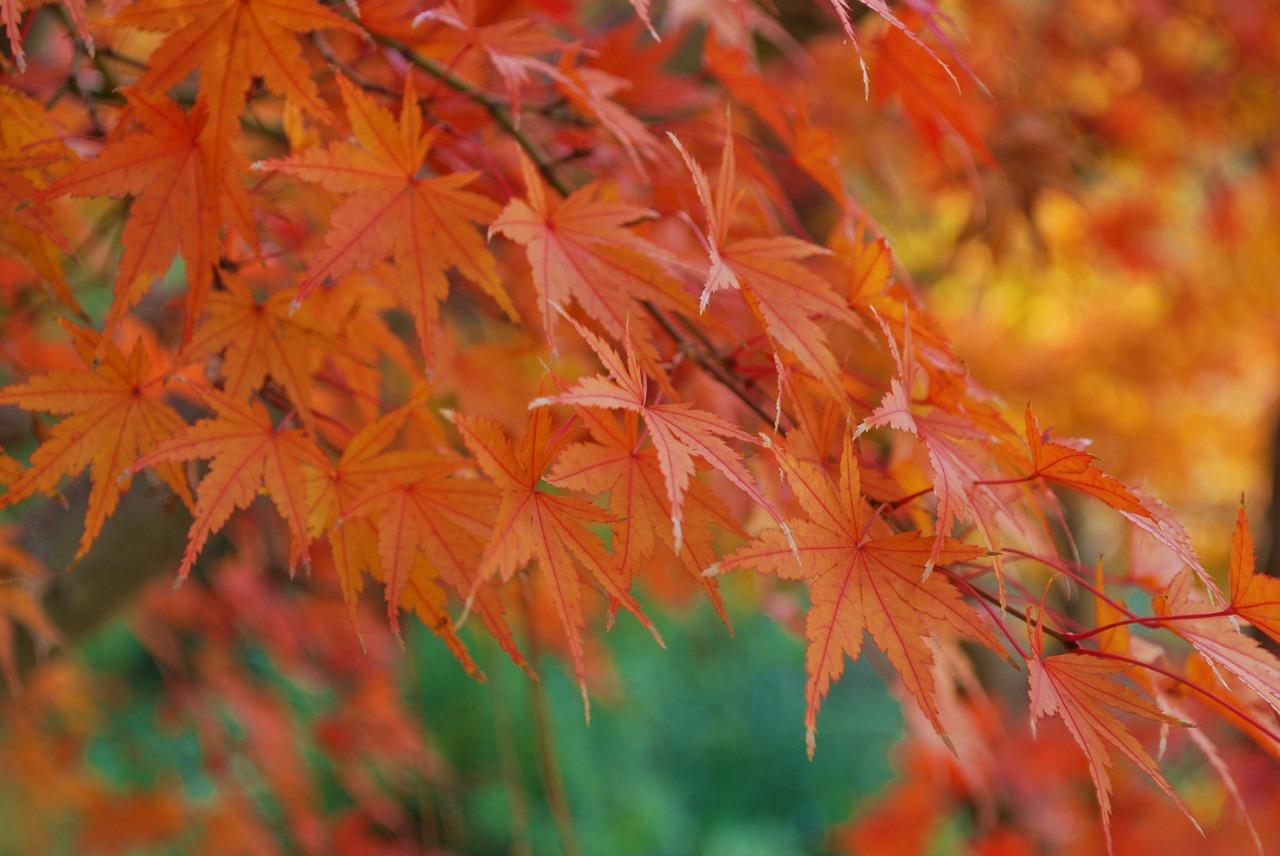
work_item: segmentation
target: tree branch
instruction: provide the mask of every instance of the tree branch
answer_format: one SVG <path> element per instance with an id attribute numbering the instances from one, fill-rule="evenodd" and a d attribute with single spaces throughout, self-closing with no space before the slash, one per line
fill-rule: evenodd
<path id="1" fill-rule="evenodd" d="M 71 492 L 76 495 L 68 509 L 53 501 L 25 516 L 19 541 L 47 567 L 68 569 L 53 576 L 42 596 L 42 608 L 63 638 L 63 652 L 85 638 L 138 595 L 141 588 L 161 574 L 175 571 L 186 544 L 191 517 L 180 503 L 167 504 L 160 494 L 138 477 L 85 556 L 73 565 L 71 561 L 82 534 L 88 483 L 82 479 Z M 26 631 L 20 628 L 14 646 L 19 677 L 29 674 L 40 663 L 36 643 Z"/>

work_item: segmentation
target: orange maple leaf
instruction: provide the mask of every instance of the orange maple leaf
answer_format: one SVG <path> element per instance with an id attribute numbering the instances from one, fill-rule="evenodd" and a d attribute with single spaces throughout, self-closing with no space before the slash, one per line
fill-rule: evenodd
<path id="1" fill-rule="evenodd" d="M 8 159 L 0 158 L 0 216 L 9 217 L 28 229 L 49 239 L 64 253 L 71 254 L 73 249 L 54 220 L 47 204 L 34 199 L 39 190 L 19 172 L 9 171 L 10 163 L 5 163 Z"/>
<path id="2" fill-rule="evenodd" d="M 448 477 L 457 467 L 442 470 L 443 458 L 416 451 L 386 450 L 421 403 L 417 398 L 366 426 L 351 439 L 338 462 L 319 469 L 308 469 L 311 535 L 326 535 L 352 623 L 365 571 L 385 582 L 393 627 L 398 618 L 396 606 L 415 611 L 429 628 L 442 638 L 471 675 L 483 677 L 456 633 L 455 625 L 445 609 L 447 594 L 437 581 L 441 577 L 464 598 L 471 592 L 474 573 L 493 520 L 489 510 L 496 496 L 490 485 L 469 479 L 464 485 Z M 473 601 L 473 610 L 517 666 L 528 669 L 504 618 L 501 601 L 489 587 L 481 587 Z M 443 490 L 437 490 L 433 473 L 445 476 Z M 411 517 L 414 526 L 396 525 Z M 445 540 L 441 553 L 435 550 Z"/>
<path id="3" fill-rule="evenodd" d="M 883 18 L 890 26 L 890 32 L 910 40 L 938 65 L 958 89 L 959 84 L 951 70 L 932 48 L 927 44 L 899 17 L 890 9 L 886 0 L 858 0 L 861 4 Z M 951 55 L 963 65 L 963 61 L 941 27 L 943 23 L 950 24 L 950 18 L 938 8 L 934 0 L 903 0 L 905 6 L 923 19 L 928 30 L 947 47 Z M 870 77 L 849 9 L 852 0 L 829 0 L 858 57 L 863 79 L 865 97 L 870 98 Z"/>
<path id="4" fill-rule="evenodd" d="M 311 68 L 304 58 L 296 35 L 319 30 L 340 29 L 359 34 L 359 28 L 313 0 L 141 0 L 114 15 L 110 23 L 170 33 L 148 59 L 147 68 L 135 84 L 138 89 L 157 94 L 164 94 L 199 66 L 201 82 L 196 101 L 210 118 L 200 134 L 206 143 L 230 140 L 236 135 L 237 125 L 254 79 L 320 118 L 330 117 L 310 76 Z"/>
<path id="5" fill-rule="evenodd" d="M 290 307 L 295 291 L 287 288 L 260 301 L 236 275 L 220 271 L 216 277 L 223 288 L 211 293 L 205 302 L 205 315 L 176 361 L 179 365 L 221 354 L 220 369 L 223 392 L 243 401 L 259 390 L 269 374 L 282 388 L 307 424 L 312 425 L 311 394 L 313 375 L 321 350 L 342 351 L 336 340 L 318 327 L 307 314 L 290 312 Z"/>
<path id="6" fill-rule="evenodd" d="M 377 477 L 397 470 L 399 465 L 395 458 L 383 454 L 385 447 L 391 443 L 403 422 L 403 413 L 398 409 L 367 425 L 350 440 L 338 461 L 319 468 L 308 470 L 309 532 L 313 538 L 327 537 L 344 600 L 347 604 L 350 619 L 360 635 L 355 613 L 359 595 L 363 590 L 363 572 L 378 567 L 377 530 L 372 519 L 347 519 L 347 510 Z"/>
<path id="7" fill-rule="evenodd" d="M 759 538 L 722 560 L 714 569 L 718 574 L 749 567 L 787 579 L 809 579 L 811 608 L 807 615 L 806 742 L 811 757 L 815 748 L 816 718 L 822 701 L 843 672 L 846 654 L 855 661 L 861 653 L 864 633 L 868 633 L 899 674 L 904 686 L 939 732 L 944 731 L 935 699 L 934 656 L 929 641 L 942 625 L 1001 652 L 1001 646 L 953 584 L 940 575 L 924 577 L 923 570 L 933 551 L 932 539 L 917 531 L 894 533 L 874 517 L 860 490 L 859 470 L 852 441 L 845 440 L 837 484 L 822 468 L 793 458 L 781 447 L 774 447 L 782 471 L 809 520 L 790 520 L 795 546 L 779 530 L 766 530 Z M 936 559 L 939 565 L 967 561 L 983 556 L 983 550 L 946 537 Z"/>
<path id="8" fill-rule="evenodd" d="M 0 450 L 0 485 L 9 485 L 16 481 L 21 475 L 23 468 L 20 463 Z"/>
<path id="9" fill-rule="evenodd" d="M 609 497 L 609 510 L 616 516 L 610 546 L 623 570 L 632 576 L 653 559 L 661 542 L 671 549 L 711 598 L 714 608 L 728 627 L 728 620 L 715 578 L 701 573 L 715 561 L 710 524 L 714 523 L 729 532 L 746 537 L 737 522 L 706 484 L 694 479 L 687 494 L 682 539 L 678 545 L 671 530 L 652 524 L 664 517 L 664 506 L 670 501 L 665 491 L 666 480 L 657 448 L 642 443 L 638 414 L 627 412 L 621 418 L 595 409 L 583 407 L 575 409 L 596 442 L 575 444 L 562 451 L 548 481 L 557 486 Z"/>
<path id="10" fill-rule="evenodd" d="M 472 465 L 464 458 L 446 458 L 428 452 L 404 451 L 383 456 L 383 465 L 387 470 L 346 509 L 344 518 L 374 517 L 378 531 L 377 550 L 381 578 L 385 580 L 388 615 L 393 628 L 398 631 L 398 605 L 413 575 L 414 562 L 423 555 L 434 577 L 438 573 L 468 595 L 473 569 L 479 564 L 492 524 L 498 493 L 488 482 L 458 476 L 459 471 Z"/>
<path id="11" fill-rule="evenodd" d="M 1036 418 L 1028 405 L 1025 414 L 1027 441 L 1031 456 L 1032 477 L 1042 477 L 1098 498 L 1115 509 L 1148 518 L 1152 516 L 1131 487 L 1105 473 L 1094 464 L 1096 457 L 1088 452 L 1048 439 L 1048 431 L 1041 432 Z"/>
<path id="12" fill-rule="evenodd" d="M 448 611 L 448 594 L 438 581 L 438 576 L 423 553 L 418 553 L 413 558 L 408 581 L 400 598 L 399 606 L 416 614 L 424 625 L 442 640 L 470 677 L 482 682 L 487 682 L 487 677 L 474 660 L 462 639 L 458 635 L 458 626 Z M 398 637 L 399 631 L 397 622 L 394 629 Z"/>
<path id="13" fill-rule="evenodd" d="M 39 194 L 56 168 L 70 157 L 70 150 L 60 142 L 61 135 L 49 118 L 46 110 L 37 100 L 0 84 L 0 114 L 6 118 L 0 131 L 0 246 L 33 270 L 49 285 L 58 301 L 82 318 L 83 311 L 71 292 L 63 270 L 63 261 L 75 251 L 60 228 L 54 213 Z"/>
<path id="14" fill-rule="evenodd" d="M 912 388 L 916 365 L 911 320 L 904 317 L 902 342 L 900 346 L 885 320 L 877 315 L 898 370 L 881 402 L 856 430 L 855 437 L 874 427 L 888 427 L 915 435 L 922 441 L 928 453 L 934 481 L 932 490 L 937 498 L 937 523 L 933 549 L 924 569 L 926 577 L 940 557 L 944 538 L 950 535 L 957 519 L 973 520 L 987 546 L 994 549 L 998 544 L 996 519 L 1001 516 L 1013 519 L 1007 504 L 980 483 L 990 477 L 990 456 L 982 444 L 992 439 L 991 432 L 977 425 L 968 411 L 936 406 L 920 409 L 913 407 Z M 998 556 L 992 562 L 1004 597 L 1002 566 Z"/>
<path id="15" fill-rule="evenodd" d="M 528 404 L 531 409 L 559 403 L 585 407 L 626 410 L 642 416 L 655 447 L 670 506 L 675 548 L 679 551 L 681 544 L 684 499 L 695 471 L 694 457 L 703 459 L 768 512 L 782 525 L 781 519 L 757 486 L 742 461 L 741 455 L 726 443 L 724 437 L 756 445 L 758 440 L 715 414 L 694 408 L 691 403 L 648 404 L 648 376 L 640 369 L 630 335 L 624 338 L 626 362 L 603 340 L 573 320 L 569 319 L 606 368 L 609 376 L 597 375 L 581 379 L 577 384 L 562 394 L 536 399 Z"/>
<path id="16" fill-rule="evenodd" d="M 354 625 L 358 595 L 363 589 L 363 572 L 378 570 L 377 529 L 372 519 L 351 515 L 350 510 L 375 481 L 401 471 L 406 453 L 386 450 L 400 432 L 410 414 L 410 404 L 396 409 L 369 423 L 350 439 L 337 462 L 307 470 L 309 506 L 309 532 L 314 537 L 327 536 L 342 592 Z"/>
<path id="17" fill-rule="evenodd" d="M 426 452 L 404 451 L 382 455 L 382 463 L 390 472 L 381 476 L 346 510 L 346 517 L 376 519 L 376 563 L 367 569 L 384 581 L 388 613 L 393 631 L 399 634 L 399 607 L 412 608 L 432 631 L 443 638 L 468 672 L 477 677 L 483 676 L 456 635 L 455 625 L 445 608 L 448 597 L 438 583 L 442 578 L 465 597 L 472 589 L 475 569 L 479 563 L 491 528 L 497 492 L 490 483 L 457 475 L 471 462 L 458 458 L 445 458 Z M 488 624 L 493 615 L 488 589 L 477 594 Z"/>
<path id="18" fill-rule="evenodd" d="M 1164 594 L 1154 600 L 1155 612 L 1162 618 L 1176 618 L 1161 625 L 1184 638 L 1213 666 L 1224 668 L 1235 676 L 1280 715 L 1280 660 L 1253 638 L 1242 633 L 1231 617 L 1230 608 L 1215 611 L 1196 591 L 1191 582 L 1192 574 L 1184 570 L 1170 584 Z M 1200 616 L 1193 618 L 1184 618 L 1180 616 Z"/>
<path id="19" fill-rule="evenodd" d="M 75 476 L 88 468 L 91 482 L 85 525 L 76 558 L 83 556 L 131 483 L 131 466 L 135 458 L 167 439 L 186 424 L 178 413 L 160 399 L 163 377 L 154 371 L 142 342 L 136 340 L 127 358 L 112 343 L 101 344 L 97 333 L 65 325 L 74 339 L 87 368 L 81 371 L 56 371 L 0 390 L 0 404 L 15 405 L 27 410 L 66 415 L 32 455 L 29 468 L 10 484 L 8 493 L 0 498 L 0 508 L 20 501 L 37 492 L 52 494 L 65 476 Z M 157 468 L 157 473 L 188 505 L 192 502 L 180 467 L 171 464 Z M 93 363 L 94 350 L 102 351 L 101 361 Z"/>
<path id="20" fill-rule="evenodd" d="M 256 401 L 239 401 L 211 388 L 193 385 L 192 389 L 215 414 L 183 429 L 136 460 L 131 471 L 158 464 L 196 459 L 211 459 L 209 469 L 198 485 L 193 521 L 188 534 L 188 542 L 179 570 L 179 579 L 185 579 L 208 537 L 223 527 L 235 509 L 248 507 L 261 491 L 267 495 L 287 524 L 291 542 L 289 562 L 292 569 L 304 556 L 309 540 L 305 466 L 324 467 L 329 461 L 306 432 L 288 427 L 289 418 L 274 427 L 265 408 Z"/>
<path id="21" fill-rule="evenodd" d="M 166 273 L 176 252 L 180 251 L 186 264 L 187 286 L 184 338 L 189 336 L 213 280 L 213 272 L 219 256 L 221 212 L 234 213 L 242 233 L 250 236 L 256 232 L 248 217 L 247 195 L 236 177 L 238 169 L 215 169 L 215 150 L 226 146 L 226 141 L 207 143 L 200 140 L 208 115 L 200 103 L 188 115 L 177 104 L 161 96 L 132 91 L 127 99 L 141 130 L 111 138 L 95 159 L 79 164 L 76 169 L 41 192 L 39 200 L 67 194 L 74 196 L 134 196 L 122 238 L 123 249 L 115 282 L 115 296 L 105 324 L 109 332 L 144 294 L 153 277 Z M 233 157 L 228 151 L 222 158 L 225 164 Z"/>
<path id="22" fill-rule="evenodd" d="M 489 229 L 525 246 L 539 299 L 547 342 L 556 350 L 555 326 L 556 308 L 568 310 L 573 299 L 612 335 L 622 339 L 630 312 L 639 300 L 680 309 L 693 308 L 680 283 L 665 272 L 662 266 L 676 263 L 673 255 L 629 230 L 626 225 L 658 216 L 656 212 L 619 200 L 601 198 L 602 186 L 597 182 L 581 188 L 562 200 L 549 197 L 545 184 L 527 158 L 520 157 L 529 200 L 512 199 Z"/>
<path id="23" fill-rule="evenodd" d="M 1029 405 L 1025 414 L 1028 447 L 1031 454 L 1032 477 L 1041 477 L 1095 497 L 1118 511 L 1126 518 L 1168 548 L 1195 573 L 1213 597 L 1218 595 L 1216 584 L 1199 560 L 1187 534 L 1166 506 L 1158 500 L 1108 475 L 1092 463 L 1096 457 L 1087 452 L 1048 439 L 1048 430 L 1042 433 Z"/>
<path id="24" fill-rule="evenodd" d="M 656 160 L 660 155 L 660 145 L 648 126 L 615 100 L 614 96 L 632 85 L 629 81 L 600 69 L 580 64 L 578 59 L 580 48 L 563 52 L 552 76 L 561 94 L 580 111 L 594 117 L 620 144 L 638 173 L 645 174 L 644 160 Z"/>
<path id="25" fill-rule="evenodd" d="M 414 319 L 425 359 L 429 357 L 439 305 L 449 291 L 446 270 L 453 268 L 487 292 L 514 321 L 518 316 L 500 281 L 496 263 L 475 225 L 488 226 L 497 214 L 497 206 L 486 197 L 461 189 L 475 178 L 475 172 L 430 177 L 422 173 L 426 156 L 438 131 L 425 129 L 411 77 L 406 81 L 399 122 L 359 88 L 340 76 L 338 82 L 357 143 L 337 142 L 287 158 L 259 162 L 254 166 L 292 174 L 347 197 L 332 216 L 324 245 L 300 285 L 296 301 L 304 301 L 318 283 L 358 270 L 365 270 L 384 257 L 394 256 L 405 303 Z"/>
<path id="26" fill-rule="evenodd" d="M 1232 539 L 1228 570 L 1229 576 L 1230 604 L 1234 612 L 1274 639 L 1280 640 L 1280 579 L 1254 574 L 1255 558 L 1245 507 L 1241 505 Z"/>
<path id="27" fill-rule="evenodd" d="M 858 323 L 851 309 L 826 279 L 800 264 L 800 260 L 819 255 L 831 255 L 829 250 L 791 236 L 752 237 L 729 240 L 729 227 L 736 203 L 736 176 L 732 127 L 727 128 L 719 176 L 714 197 L 707 176 L 674 134 L 667 134 L 685 161 L 707 215 L 706 235 L 710 265 L 699 304 L 704 311 L 714 292 L 729 289 L 742 291 L 751 310 L 774 345 L 795 356 L 803 368 L 819 379 L 838 402 L 847 400 L 840 367 L 816 318 L 832 318 L 852 325 Z"/>
<path id="28" fill-rule="evenodd" d="M 589 720 L 582 631 L 584 625 L 577 567 L 584 567 L 612 600 L 629 611 L 663 644 L 659 635 L 628 589 L 628 577 L 591 527 L 612 522 L 613 515 L 583 499 L 551 493 L 539 487 L 547 468 L 569 439 L 566 431 L 553 436 L 550 412 L 541 409 L 530 412 L 523 440 L 516 449 L 495 422 L 484 418 L 455 416 L 455 423 L 463 440 L 484 473 L 492 479 L 502 493 L 491 538 L 480 564 L 477 586 L 497 572 L 506 580 L 534 560 L 567 638 L 586 713 Z"/>
<path id="29" fill-rule="evenodd" d="M 749 107 L 787 147 L 796 166 L 804 171 L 844 208 L 848 207 L 851 200 L 844 187 L 844 181 L 834 153 L 836 140 L 831 131 L 809 121 L 807 108 L 782 86 L 770 78 L 755 60 L 754 52 L 741 47 L 723 43 L 713 28 L 708 30 L 703 47 L 703 61 L 707 70 L 721 82 L 735 101 Z"/>
<path id="30" fill-rule="evenodd" d="M 70 254 L 74 252 L 55 220 L 47 204 L 37 198 L 39 192 L 36 186 L 20 172 L 7 169 L 14 161 L 0 156 L 0 246 L 6 247 L 6 254 L 15 253 L 48 283 L 58 301 L 75 313 L 83 315 L 83 310 L 71 292 L 62 269 L 62 254 Z"/>
<path id="31" fill-rule="evenodd" d="M 1198 825 L 1161 774 L 1157 764 L 1112 710 L 1167 724 L 1184 725 L 1180 720 L 1163 712 L 1133 689 L 1114 680 L 1114 676 L 1123 675 L 1132 666 L 1080 652 L 1073 652 L 1047 657 L 1041 657 L 1039 636 L 1032 636 L 1036 655 L 1027 660 L 1033 734 L 1038 718 L 1059 715 L 1086 757 L 1099 802 L 1109 854 L 1112 850 L 1110 827 L 1111 794 L 1110 771 L 1113 764 L 1109 746 L 1119 750 L 1149 775 L 1199 830 Z"/>

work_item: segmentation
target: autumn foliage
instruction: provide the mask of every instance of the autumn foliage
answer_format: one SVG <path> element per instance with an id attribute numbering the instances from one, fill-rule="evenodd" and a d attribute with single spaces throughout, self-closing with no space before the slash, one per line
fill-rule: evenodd
<path id="1" fill-rule="evenodd" d="M 780 593 L 803 599 L 805 721 L 794 723 L 811 756 L 822 751 L 823 702 L 847 666 L 874 648 L 913 728 L 902 781 L 877 810 L 834 836 L 850 852 L 918 852 L 946 812 L 973 818 L 972 853 L 1025 853 L 1142 847 L 1128 815 L 1186 814 L 1178 829 L 1259 843 L 1277 830 L 1253 826 L 1237 771 L 1280 751 L 1280 580 L 1256 572 L 1248 519 L 1240 507 L 1225 572 L 1214 574 L 1166 504 L 1107 472 L 1082 441 L 1054 434 L 1032 404 L 1007 407 L 953 346 L 881 223 L 885 189 L 901 183 L 991 206 L 963 235 L 1005 254 L 1018 240 L 1047 253 L 1034 208 L 1053 174 L 1068 183 L 1051 136 L 1010 147 L 1000 131 L 1018 118 L 1049 127 L 990 60 L 989 44 L 1018 23 L 1052 28 L 1015 4 L 841 3 L 778 12 L 730 0 L 613 7 L 544 0 L 351 0 L 150 0 L 32 5 L 0 2 L 7 51 L 0 66 L 0 405 L 26 414 L 0 454 L 0 504 L 12 523 L 0 543 L 0 665 L 12 693 L 36 677 L 14 639 L 46 655 L 66 634 L 39 604 L 47 580 L 73 581 L 127 494 L 148 494 L 153 516 L 184 520 L 185 548 L 158 568 L 183 586 L 146 595 L 145 641 L 212 747 L 227 739 L 204 705 L 219 697 L 253 725 L 250 752 L 279 798 L 296 852 L 415 852 L 390 760 L 438 770 L 433 750 L 360 664 L 392 662 L 410 620 L 421 622 L 475 679 L 486 679 L 474 640 L 482 633 L 535 680 L 548 648 L 573 672 L 588 720 L 604 657 L 601 636 L 616 621 L 637 621 L 666 653 L 654 606 L 706 597 L 729 629 L 724 587 L 758 607 Z M 248 627 L 286 665 L 316 650 L 344 705 L 318 737 L 361 809 L 338 818 L 321 813 L 273 701 L 239 680 L 226 645 Z M 150 841 L 168 841 L 196 822 L 211 852 L 278 852 L 250 800 L 230 786 L 197 818 L 162 791 L 131 797 Z M 71 689 L 41 685 L 12 703 L 3 763 L 85 818 L 85 843 L 116 853 L 97 836 L 106 797 L 24 753 L 41 729 L 26 705 L 73 706 Z M 1015 753 L 1044 765 L 1042 778 L 1089 785 L 1096 814 L 1065 836 L 1036 819 L 1043 785 L 1011 771 Z M 77 545 L 62 567 L 44 567 L 26 519 L 61 493 L 76 497 Z M 1223 801 L 1207 813 L 1164 770 L 1164 756 L 1208 776 Z M 1084 519 L 1123 530 L 1120 555 L 1084 556 L 1076 540 Z M 364 716 L 386 730 L 366 746 L 350 723 Z M 1077 3 L 1085 21 L 1130 3 Z M 379 591 L 383 616 L 372 616 L 366 587 Z M 1159 563 L 1127 562 L 1138 544 Z M 989 345 L 1016 362 L 1017 346 Z"/>

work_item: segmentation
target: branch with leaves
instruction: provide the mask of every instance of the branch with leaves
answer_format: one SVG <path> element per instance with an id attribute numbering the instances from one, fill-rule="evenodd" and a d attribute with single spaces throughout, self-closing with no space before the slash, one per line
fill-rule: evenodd
<path id="1" fill-rule="evenodd" d="M 528 669 L 510 614 L 557 636 L 590 714 L 587 643 L 621 608 L 663 642 L 640 597 L 656 567 L 676 571 L 730 623 L 720 588 L 752 569 L 785 592 L 799 580 L 807 590 L 804 735 L 813 755 L 823 699 L 869 638 L 887 659 L 901 695 L 940 736 L 964 727 L 954 698 L 968 642 L 990 650 L 1027 678 L 1030 720 L 1059 716 L 1086 757 L 1109 845 L 1113 754 L 1124 755 L 1176 801 L 1144 739 L 1210 717 L 1238 724 L 1270 751 L 1279 750 L 1280 661 L 1241 631 L 1244 623 L 1280 640 L 1275 580 L 1254 575 L 1247 522 L 1241 510 L 1224 594 L 1165 505 L 1105 473 L 1077 441 L 1053 439 L 1027 407 L 1020 432 L 994 396 L 970 376 L 842 174 L 833 137 L 753 52 L 751 30 L 774 32 L 760 20 L 665 26 L 660 46 L 636 28 L 554 13 L 547 4 L 322 4 L 309 0 L 249 0 L 201 5 L 141 0 L 107 14 L 67 6 L 77 50 L 25 50 L 17 6 L 4 7 L 11 60 L 0 79 L 0 153 L 0 288 L 8 313 L 0 404 L 57 419 L 0 460 L 1 508 L 21 509 L 88 473 L 88 495 L 76 558 L 89 554 L 131 484 L 143 481 L 192 513 L 177 580 L 204 566 L 207 541 L 230 526 L 282 566 L 334 579 L 354 626 L 367 581 L 381 585 L 388 628 L 398 637 L 404 612 L 416 614 L 472 676 L 484 678 L 460 627 L 478 623 L 514 663 Z M 833 9 L 872 90 L 863 47 L 887 67 L 923 55 L 936 85 L 899 92 L 911 117 L 949 128 L 971 164 L 991 159 L 946 94 L 968 67 L 949 37 L 955 25 L 931 2 L 912 0 L 906 16 L 877 1 L 857 26 L 842 3 Z M 1083 571 L 1055 489 L 1100 506 L 1180 566 L 1162 579 Z M 53 640 L 32 599 L 11 597 L 1 617 Z M 1087 593 L 1083 619 L 1046 594 L 1060 578 Z M 823 210 L 816 236 L 801 224 L 801 197 Z M 1116 588 L 1153 599 L 1150 614 L 1127 609 Z M 119 253 L 91 238 L 99 227 L 118 231 Z M 151 32 L 149 54 L 128 45 L 133 29 Z M 659 34 L 647 4 L 634 5 L 648 32 Z M 5 574 L 29 573 L 17 551 Z M 1204 664 L 1232 680 L 1207 685 Z M 529 579 L 543 610 L 519 589 Z"/>

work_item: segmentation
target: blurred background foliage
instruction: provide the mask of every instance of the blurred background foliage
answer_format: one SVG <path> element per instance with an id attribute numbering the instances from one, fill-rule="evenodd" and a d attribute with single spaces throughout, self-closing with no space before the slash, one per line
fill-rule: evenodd
<path id="1" fill-rule="evenodd" d="M 365 654 L 349 626 L 307 627 L 302 616 L 330 597 L 333 614 L 343 613 L 337 591 L 251 572 L 231 557 L 172 593 L 169 581 L 158 581 L 145 597 L 148 604 L 112 621 L 66 657 L 31 676 L 22 713 L 13 708 L 0 753 L 0 854 L 338 853 L 553 853 L 781 855 L 824 852 L 830 829 L 891 779 L 890 748 L 901 735 L 901 711 L 867 660 L 855 665 L 831 695 L 818 758 L 808 761 L 803 742 L 803 646 L 798 638 L 743 602 L 756 596 L 742 586 L 725 586 L 736 635 L 730 635 L 709 605 L 654 610 L 668 649 L 662 652 L 635 622 L 620 620 L 592 661 L 601 671 L 587 726 L 578 689 L 557 660 L 544 657 L 532 682 L 483 635 L 464 633 L 490 682 L 473 681 L 435 637 L 420 627 L 407 628 L 401 653 L 375 610 L 361 616 Z M 563 841 L 554 808 L 557 798 L 567 805 L 577 846 Z M 242 597 L 259 604 L 244 621 L 232 611 Z M 291 638 L 283 657 L 267 624 Z M 159 620 L 146 607 L 169 601 Z"/>

